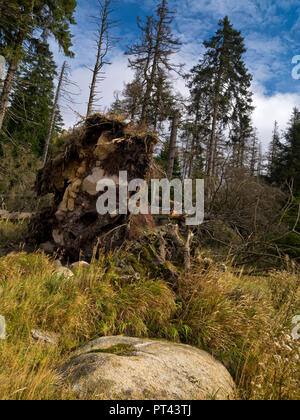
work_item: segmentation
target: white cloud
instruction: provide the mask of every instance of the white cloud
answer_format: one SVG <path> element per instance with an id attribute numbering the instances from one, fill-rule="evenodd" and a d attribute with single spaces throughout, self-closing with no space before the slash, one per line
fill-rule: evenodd
<path id="1" fill-rule="evenodd" d="M 258 129 L 259 133 L 259 137 L 263 144 L 265 150 L 266 150 L 271 139 L 275 120 L 279 123 L 280 128 L 284 130 L 292 114 L 292 110 L 295 106 L 300 107 L 300 99 L 298 95 L 294 94 L 285 94 L 279 93 L 271 96 L 267 96 L 261 91 L 257 90 L 254 95 L 254 104 L 256 108 L 254 112 L 253 119 L 254 124 Z"/>
<path id="2" fill-rule="evenodd" d="M 95 107 L 95 111 L 103 111 L 114 101 L 114 91 L 122 91 L 125 83 L 131 80 L 133 75 L 127 64 L 128 59 L 121 50 L 115 50 L 114 55 L 110 57 L 112 64 L 106 67 L 107 78 L 98 84 L 99 100 Z M 84 66 L 80 66 L 73 70 L 70 75 L 71 80 L 79 86 L 81 93 L 74 98 L 76 104 L 72 105 L 72 111 L 67 103 L 63 104 L 63 113 L 66 128 L 72 127 L 80 119 L 78 114 L 84 116 L 86 113 L 89 94 L 89 87 L 91 82 L 92 74 L 88 68 Z M 78 89 L 74 89 L 74 91 L 78 91 Z"/>

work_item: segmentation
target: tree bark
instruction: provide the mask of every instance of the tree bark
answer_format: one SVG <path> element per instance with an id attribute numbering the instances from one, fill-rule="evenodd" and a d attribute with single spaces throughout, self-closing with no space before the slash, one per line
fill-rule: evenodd
<path id="1" fill-rule="evenodd" d="M 192 233 L 190 227 L 188 229 L 188 234 L 186 242 L 184 248 L 184 257 L 185 271 L 185 275 L 187 275 L 190 273 L 191 269 L 191 253 L 190 244 L 191 246 Z"/>
<path id="2" fill-rule="evenodd" d="M 47 160 L 49 148 L 52 136 L 54 126 L 55 122 L 56 113 L 60 95 L 61 90 L 65 71 L 67 63 L 65 62 L 64 61 L 62 68 L 56 93 L 55 99 L 51 115 L 49 128 L 45 144 L 44 152 L 43 163 L 45 166 Z"/>
<path id="3" fill-rule="evenodd" d="M 200 117 L 199 114 L 199 104 L 197 107 L 194 125 L 193 137 L 191 147 L 191 152 L 189 158 L 189 165 L 188 178 L 191 178 L 193 173 L 194 154 L 196 145 L 199 146 L 199 141 L 200 137 L 199 136 L 199 132 L 198 121 Z"/>
<path id="4" fill-rule="evenodd" d="M 173 118 L 172 122 L 172 126 L 170 140 L 168 157 L 167 174 L 168 179 L 171 180 L 174 168 L 174 165 L 176 153 L 176 149 L 177 137 L 179 121 L 179 111 L 176 111 Z"/>
<path id="5" fill-rule="evenodd" d="M 108 8 L 111 0 L 105 0 L 103 8 L 100 27 L 99 34 L 99 38 L 97 42 L 98 45 L 96 62 L 94 67 L 89 99 L 87 110 L 87 119 L 92 113 L 93 109 L 93 105 L 95 101 L 96 93 L 96 87 L 99 74 L 104 64 L 103 61 L 108 52 L 109 46 L 107 41 L 107 43 L 105 51 L 103 51 L 104 37 L 108 27 Z"/>
<path id="6" fill-rule="evenodd" d="M 9 102 L 9 99 L 13 84 L 19 61 L 18 54 L 18 49 L 22 46 L 23 42 L 23 37 L 20 31 L 16 39 L 15 48 L 15 52 L 9 64 L 9 66 L 5 81 L 4 82 L 3 89 L 0 96 L 0 130 L 2 129 L 7 107 Z"/>
<path id="7" fill-rule="evenodd" d="M 149 107 L 151 96 L 155 80 L 156 72 L 159 56 L 161 41 L 163 26 L 163 24 L 165 16 L 161 14 L 155 45 L 153 63 L 152 68 L 151 75 L 147 82 L 147 86 L 142 108 L 141 123 L 146 123 L 148 109 Z M 163 1 L 162 5 L 162 9 L 164 9 L 166 5 L 166 1 Z"/>
<path id="8" fill-rule="evenodd" d="M 210 180 L 213 178 L 214 174 L 215 164 L 216 144 L 216 132 L 218 115 L 219 107 L 218 100 L 219 102 L 219 87 L 217 92 L 215 102 L 214 109 L 212 126 L 212 130 L 210 142 L 209 155 L 207 173 L 207 175 Z"/>

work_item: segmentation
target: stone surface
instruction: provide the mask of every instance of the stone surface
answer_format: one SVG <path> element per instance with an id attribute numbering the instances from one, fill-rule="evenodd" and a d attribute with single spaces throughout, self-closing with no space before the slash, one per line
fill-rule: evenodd
<path id="1" fill-rule="evenodd" d="M 31 336 L 34 341 L 42 344 L 55 345 L 58 343 L 58 340 L 54 333 L 52 334 L 37 330 L 32 330 L 31 332 Z"/>
<path id="2" fill-rule="evenodd" d="M 69 279 L 67 278 L 72 278 L 74 275 L 72 271 L 66 267 L 59 267 L 55 270 L 55 274 L 57 275 Z"/>
<path id="3" fill-rule="evenodd" d="M 85 394 L 94 393 L 100 399 L 112 400 L 116 399 L 125 400 L 204 400 L 209 399 L 226 400 L 235 398 L 235 385 L 230 375 L 223 365 L 212 358 L 209 354 L 194 347 L 162 341 L 124 337 L 103 337 L 88 344 L 74 353 L 74 358 L 62 368 L 61 375 L 64 382 L 71 385 L 73 389 Z"/>
<path id="4" fill-rule="evenodd" d="M 6 338 L 6 322 L 4 317 L 2 316 L 0 316 L 0 340 L 5 340 Z"/>
<path id="5" fill-rule="evenodd" d="M 80 262 L 76 262 L 72 264 L 70 268 L 75 271 L 78 270 L 86 269 L 90 267 L 90 264 L 84 261 L 78 261 Z"/>
<path id="6" fill-rule="evenodd" d="M 54 229 L 52 233 L 52 236 L 56 244 L 61 245 L 59 246 L 63 246 L 64 243 L 63 234 L 56 229 Z"/>
<path id="7" fill-rule="evenodd" d="M 59 268 L 63 267 L 63 266 L 60 260 L 55 260 L 53 263 L 54 267 L 59 269 Z"/>

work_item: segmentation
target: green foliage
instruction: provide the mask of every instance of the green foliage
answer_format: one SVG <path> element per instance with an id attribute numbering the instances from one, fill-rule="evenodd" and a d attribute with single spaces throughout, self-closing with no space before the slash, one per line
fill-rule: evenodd
<path id="1" fill-rule="evenodd" d="M 29 150 L 32 150 L 37 157 L 41 157 L 43 152 L 46 138 L 50 123 L 50 119 L 53 106 L 55 85 L 54 87 L 54 78 L 57 76 L 55 63 L 53 59 L 53 55 L 50 51 L 49 46 L 45 41 L 36 40 L 34 44 L 25 56 L 18 72 L 18 77 L 16 81 L 16 86 L 11 99 L 11 103 L 7 111 L 3 129 L 5 133 L 4 140 L 11 139 L 18 144 L 21 144 Z M 61 116 L 57 111 L 55 131 L 57 135 L 61 130 Z"/>
<path id="2" fill-rule="evenodd" d="M 282 252 L 290 257 L 295 260 L 299 261 L 300 257 L 300 198 L 294 198 L 292 202 L 288 208 L 285 212 L 283 216 L 282 221 L 287 227 L 287 234 L 282 236 L 276 243 Z"/>
<path id="3" fill-rule="evenodd" d="M 281 143 L 271 171 L 270 181 L 274 182 L 278 185 L 287 187 L 288 182 L 292 187 L 295 195 L 300 195 L 300 158 L 299 160 L 300 152 L 300 114 L 299 109 L 295 108 L 290 122 L 289 127 L 285 134 L 285 144 Z"/>
<path id="4" fill-rule="evenodd" d="M 158 5 L 156 11 L 156 16 L 148 16 L 144 24 L 138 19 L 138 26 L 141 32 L 140 39 L 133 45 L 128 50 L 126 54 L 130 56 L 129 65 L 136 73 L 137 78 L 140 78 L 142 87 L 141 112 L 140 118 L 141 122 L 153 125 L 156 130 L 157 124 L 162 120 L 167 112 L 168 105 L 174 101 L 170 92 L 170 84 L 168 80 L 168 73 L 176 69 L 178 66 L 173 65 L 170 60 L 173 54 L 178 51 L 181 43 L 178 39 L 174 37 L 171 26 L 174 19 L 175 13 L 169 10 L 167 0 L 162 0 Z"/>
<path id="5" fill-rule="evenodd" d="M 34 40 L 36 36 L 36 31 L 42 32 L 46 35 L 52 34 L 59 45 L 64 51 L 66 55 L 72 56 L 73 54 L 70 49 L 72 45 L 72 36 L 70 32 L 70 25 L 75 23 L 73 15 L 76 5 L 76 0 L 67 0 L 69 1 L 59 0 L 55 1 L 49 0 L 11 0 L 8 2 L 2 2 L 0 36 L 0 51 L 7 59 L 9 63 L 14 59 L 20 60 L 25 50 L 25 42 L 30 42 Z"/>
<path id="6" fill-rule="evenodd" d="M 32 211 L 37 210 L 38 203 L 35 195 L 33 189 L 37 171 L 40 167 L 40 161 L 33 154 L 30 150 L 22 146 L 13 146 L 10 144 L 2 144 L 2 155 L 0 161 L 0 188 L 1 208 L 11 211 Z"/>
<path id="7" fill-rule="evenodd" d="M 164 147 L 161 151 L 159 155 L 156 159 L 157 162 L 166 172 L 167 168 L 169 152 L 167 147 Z M 172 177 L 174 178 L 181 179 L 182 174 L 181 173 L 180 163 L 179 160 L 178 155 L 175 156 L 174 164 L 173 173 Z"/>
<path id="8" fill-rule="evenodd" d="M 207 139 L 210 157 L 208 163 L 209 177 L 214 172 L 215 164 L 216 136 L 218 128 L 222 128 L 229 125 L 231 129 L 231 142 L 238 155 L 237 161 L 239 167 L 244 159 L 242 152 L 251 133 L 252 92 L 250 90 L 252 78 L 247 69 L 243 60 L 243 56 L 246 51 L 244 40 L 240 32 L 235 30 L 226 15 L 219 23 L 219 28 L 215 35 L 208 41 L 203 42 L 206 51 L 199 64 L 195 66 L 187 76 L 191 97 L 189 111 L 195 118 L 196 135 L 193 142 L 192 154 L 198 149 L 201 139 Z"/>

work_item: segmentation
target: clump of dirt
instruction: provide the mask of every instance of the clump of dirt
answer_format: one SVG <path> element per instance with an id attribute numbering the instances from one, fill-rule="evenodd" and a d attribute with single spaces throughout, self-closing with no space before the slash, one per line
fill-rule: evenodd
<path id="1" fill-rule="evenodd" d="M 82 258 L 89 260 L 94 256 L 96 249 L 103 249 L 107 251 L 119 246 L 130 236 L 130 215 L 101 215 L 97 213 L 96 203 L 100 193 L 96 191 L 97 183 L 102 179 L 112 179 L 118 185 L 120 171 L 127 171 L 129 182 L 134 179 L 147 179 L 150 172 L 154 147 L 158 140 L 156 135 L 146 132 L 142 132 L 120 120 L 110 118 L 96 113 L 64 138 L 64 143 L 57 151 L 53 157 L 38 174 L 35 188 L 39 197 L 52 193 L 54 197 L 52 207 L 47 209 L 36 216 L 32 221 L 29 227 L 29 237 L 37 244 L 48 242 L 53 244 L 56 249 L 63 250 L 66 256 L 71 260 Z M 153 219 L 149 215 L 149 226 L 153 227 Z"/>

